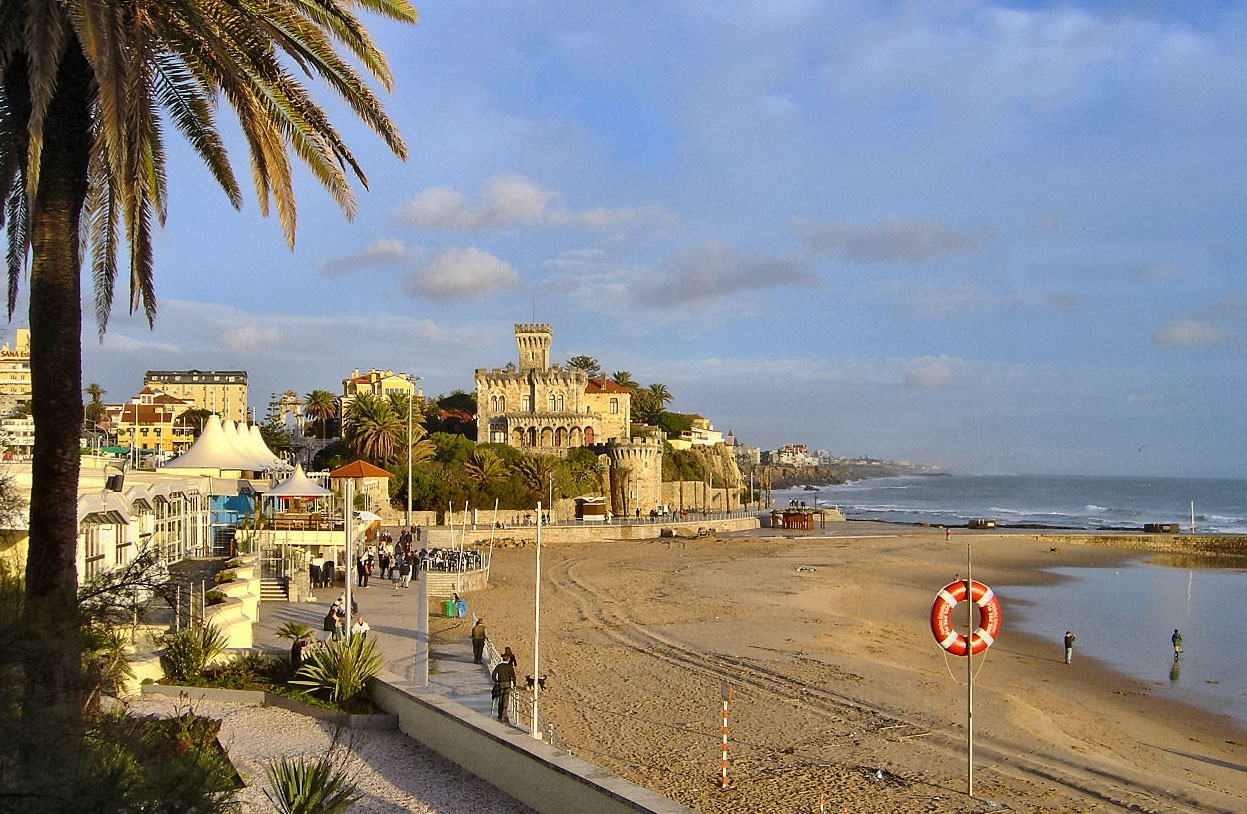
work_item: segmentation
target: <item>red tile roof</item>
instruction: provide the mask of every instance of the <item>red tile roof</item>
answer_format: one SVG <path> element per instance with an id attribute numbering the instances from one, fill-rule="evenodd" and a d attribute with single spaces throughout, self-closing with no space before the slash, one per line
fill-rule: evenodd
<path id="1" fill-rule="evenodd" d="M 332 471 L 329 476 L 334 479 L 376 477 L 392 477 L 391 473 L 365 461 L 358 460 Z"/>
<path id="2" fill-rule="evenodd" d="M 601 393 L 606 392 L 632 394 L 629 389 L 619 384 L 604 377 L 599 378 L 589 378 L 585 391 L 587 393 Z"/>

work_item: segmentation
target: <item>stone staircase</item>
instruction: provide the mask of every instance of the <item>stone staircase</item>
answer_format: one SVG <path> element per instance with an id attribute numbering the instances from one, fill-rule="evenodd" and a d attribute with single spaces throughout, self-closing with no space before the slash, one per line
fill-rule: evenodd
<path id="1" fill-rule="evenodd" d="M 289 598 L 286 580 L 283 578 L 272 578 L 266 577 L 261 579 L 261 592 L 260 597 L 261 601 L 287 602 Z"/>

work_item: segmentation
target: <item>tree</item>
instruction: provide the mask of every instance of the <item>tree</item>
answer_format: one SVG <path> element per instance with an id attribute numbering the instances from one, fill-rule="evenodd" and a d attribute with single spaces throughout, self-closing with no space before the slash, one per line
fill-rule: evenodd
<path id="1" fill-rule="evenodd" d="M 494 451 L 487 449 L 479 448 L 472 452 L 464 466 L 464 471 L 467 477 L 478 486 L 483 487 L 506 476 L 506 470 L 502 461 Z"/>
<path id="2" fill-rule="evenodd" d="M 664 384 L 658 383 L 651 383 L 646 389 L 657 406 L 657 410 L 661 411 L 665 409 L 666 405 L 672 402 L 674 398 L 670 391 Z"/>
<path id="3" fill-rule="evenodd" d="M 568 368 L 584 370 L 589 378 L 598 377 L 601 373 L 600 363 L 596 358 L 585 355 L 579 355 L 570 358 L 565 363 Z"/>
<path id="4" fill-rule="evenodd" d="M 90 398 L 89 402 L 86 406 L 84 412 L 84 418 L 92 424 L 97 425 L 102 422 L 105 416 L 105 411 L 102 398 L 106 393 L 99 384 L 94 382 L 87 385 L 84 391 Z"/>
<path id="5" fill-rule="evenodd" d="M 314 422 L 319 421 L 321 430 L 320 437 L 323 441 L 326 436 L 326 422 L 337 415 L 337 401 L 331 392 L 319 389 L 314 389 L 304 397 L 304 414 Z"/>
<path id="6" fill-rule="evenodd" d="M 55 759 L 44 755 L 38 766 L 55 788 L 61 768 L 74 765 L 82 721 L 82 638 L 73 609 L 76 584 L 78 433 L 82 423 L 81 308 L 82 244 L 92 256 L 95 313 L 101 334 L 107 327 L 121 245 L 128 246 L 131 312 L 142 307 L 150 324 L 156 315 L 152 221 L 163 222 L 167 204 L 165 122 L 185 136 L 236 209 L 243 200 L 215 121 L 218 98 L 236 113 L 249 150 L 252 176 L 263 215 L 273 203 L 288 244 L 293 246 L 296 218 L 289 152 L 293 150 L 350 217 L 354 207 L 348 172 L 367 185 L 361 166 L 287 62 L 320 79 L 401 158 L 407 149 L 361 74 L 339 51 L 339 47 L 388 89 L 393 84 L 385 59 L 352 11 L 360 5 L 397 20 L 412 22 L 417 15 L 406 0 L 285 0 L 154 4 L 137 0 L 8 0 L 0 5 L 0 195 L 7 238 L 8 308 L 11 318 L 28 258 L 32 412 L 36 424 L 23 623 L 42 640 L 25 662 L 25 709 L 49 729 L 65 726 L 69 736 Z"/>
<path id="7" fill-rule="evenodd" d="M 381 466 L 394 462 L 406 436 L 406 414 L 400 416 L 393 408 L 390 401 L 365 392 L 359 394 L 347 404 L 344 414 L 344 436 L 349 447 L 358 455 Z"/>
<path id="8" fill-rule="evenodd" d="M 639 388 L 639 384 L 634 379 L 633 381 L 630 371 L 617 371 L 611 374 L 611 379 L 614 383 L 627 389 L 631 392 L 635 392 Z"/>
<path id="9" fill-rule="evenodd" d="M 206 408 L 192 408 L 183 414 L 192 427 L 194 436 L 197 438 L 201 435 L 208 420 L 214 414 Z"/>

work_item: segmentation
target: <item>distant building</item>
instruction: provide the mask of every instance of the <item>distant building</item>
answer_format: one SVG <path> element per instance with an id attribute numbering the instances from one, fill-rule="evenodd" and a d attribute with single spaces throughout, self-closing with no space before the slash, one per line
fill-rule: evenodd
<path id="1" fill-rule="evenodd" d="M 126 404 L 105 405 L 106 427 L 115 438 L 117 446 L 134 447 L 148 451 L 174 454 L 186 451 L 194 441 L 195 424 L 188 412 L 196 406 L 150 387 L 146 387 Z"/>
<path id="2" fill-rule="evenodd" d="M 768 463 L 785 465 L 808 466 L 818 465 L 818 458 L 810 454 L 805 444 L 787 444 L 767 454 Z"/>
<path id="3" fill-rule="evenodd" d="M 246 371 L 148 370 L 144 377 L 144 387 L 159 391 L 194 406 L 217 414 L 224 420 L 247 423 L 249 419 L 247 401 L 247 375 Z"/>
<path id="4" fill-rule="evenodd" d="M 29 401 L 32 393 L 30 367 L 30 330 L 17 328 L 13 345 L 6 343 L 0 346 L 0 416 L 7 416 L 15 410 L 20 402 Z"/>
<path id="5" fill-rule="evenodd" d="M 586 371 L 549 364 L 552 327 L 547 324 L 515 324 L 514 329 L 518 355 L 518 366 L 513 364 L 501 369 L 476 369 L 477 443 L 493 442 L 564 456 L 568 449 L 605 443 L 611 439 L 626 441 L 630 436 L 631 391 L 603 377 L 590 379 Z"/>

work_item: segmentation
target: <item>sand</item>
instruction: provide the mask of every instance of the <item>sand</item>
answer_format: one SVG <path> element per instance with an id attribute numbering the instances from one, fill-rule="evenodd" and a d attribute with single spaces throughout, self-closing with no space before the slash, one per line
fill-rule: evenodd
<path id="1" fill-rule="evenodd" d="M 851 522 L 801 537 L 755 534 L 714 539 L 550 544 L 542 546 L 541 669 L 549 678 L 540 706 L 562 740 L 580 757 L 702 812 L 818 812 L 867 812 L 1092 811 L 1195 812 L 1247 810 L 1247 732 L 1231 720 L 1155 697 L 1149 685 L 1113 673 L 1081 651 L 1067 667 L 1059 644 L 1009 632 L 1007 624 L 986 657 L 975 660 L 974 797 L 967 793 L 965 660 L 946 656 L 933 641 L 927 620 L 935 592 L 965 568 L 964 536 L 947 543 L 941 530 Z M 520 673 L 532 672 L 535 546 L 494 549 L 490 588 L 467 595 L 471 610 L 485 617 L 493 643 L 520 653 Z M 1059 551 L 1033 535 L 975 533 L 974 577 L 989 584 L 1033 584 L 1049 578 L 1040 568 L 1113 563 L 1127 552 L 1061 542 Z M 722 686 L 730 684 L 729 786 L 720 788 Z M 432 619 L 434 637 L 467 638 L 469 620 Z"/>

